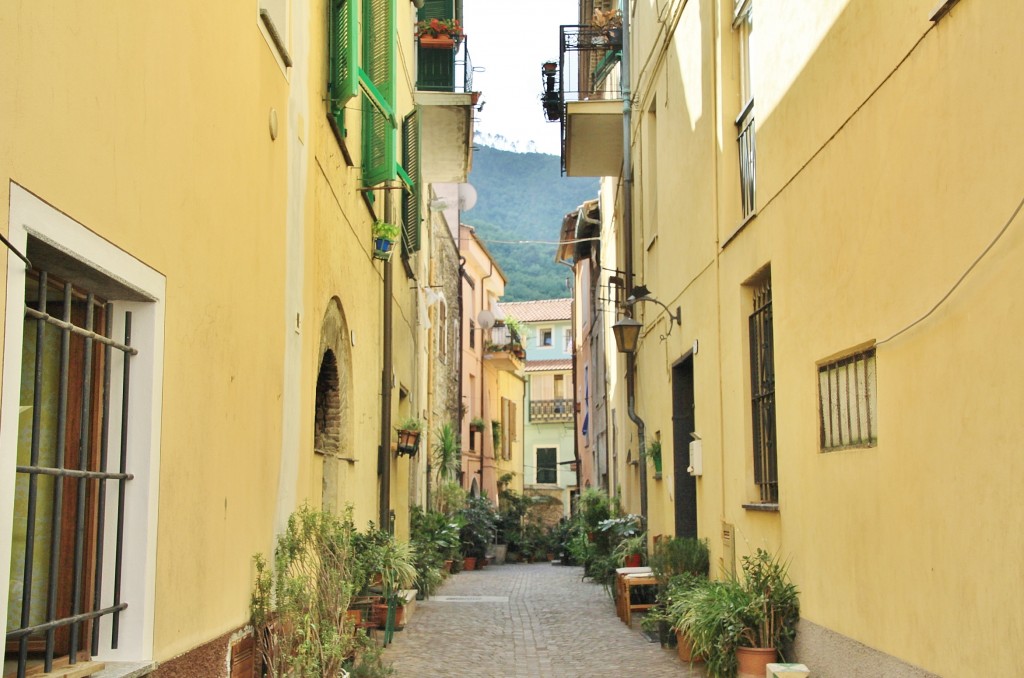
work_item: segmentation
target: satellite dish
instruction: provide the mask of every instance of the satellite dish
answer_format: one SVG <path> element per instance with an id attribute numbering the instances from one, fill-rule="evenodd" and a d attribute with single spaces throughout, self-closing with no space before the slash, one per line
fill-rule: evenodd
<path id="1" fill-rule="evenodd" d="M 484 309 L 479 312 L 477 319 L 477 322 L 480 327 L 484 329 L 491 329 L 495 323 L 495 316 L 489 309 Z"/>
<path id="2" fill-rule="evenodd" d="M 474 187 L 468 183 L 463 183 L 458 185 L 459 205 L 460 211 L 469 211 L 474 207 L 477 201 L 477 193 Z"/>

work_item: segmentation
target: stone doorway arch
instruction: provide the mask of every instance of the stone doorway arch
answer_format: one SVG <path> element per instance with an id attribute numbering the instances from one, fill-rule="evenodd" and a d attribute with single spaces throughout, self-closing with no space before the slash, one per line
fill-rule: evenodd
<path id="1" fill-rule="evenodd" d="M 320 333 L 318 371 L 316 383 L 314 417 L 314 453 L 323 459 L 322 506 L 324 510 L 336 511 L 342 504 L 341 489 L 343 482 L 343 462 L 354 461 L 352 441 L 351 413 L 350 409 L 352 384 L 350 379 L 352 360 L 349 332 L 340 300 L 334 296 L 329 302 L 322 321 Z"/>

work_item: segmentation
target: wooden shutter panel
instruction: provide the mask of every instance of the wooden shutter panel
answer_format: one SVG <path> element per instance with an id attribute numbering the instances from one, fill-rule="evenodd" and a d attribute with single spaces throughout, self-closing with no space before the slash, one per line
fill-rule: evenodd
<path id="1" fill-rule="evenodd" d="M 501 445 L 501 454 L 503 459 L 508 460 L 510 457 L 510 415 L 509 417 L 511 401 L 506 398 L 501 398 L 501 424 L 502 428 Z"/>
<path id="2" fill-rule="evenodd" d="M 403 223 L 403 246 L 406 253 L 418 252 L 421 246 L 420 231 L 420 178 L 419 117 L 415 110 L 406 116 L 403 125 L 403 136 L 402 165 L 411 182 L 410 190 L 402 193 Z"/>
<path id="3" fill-rule="evenodd" d="M 343 122 L 344 105 L 356 95 L 358 88 L 358 64 L 357 39 L 358 19 L 357 14 L 358 4 L 356 0 L 330 0 L 329 51 L 330 70 L 329 81 L 330 112 L 340 129 L 344 129 Z"/>
<path id="4" fill-rule="evenodd" d="M 451 0 L 424 0 L 423 6 L 419 9 L 417 18 L 421 21 L 433 19 L 449 19 L 456 18 L 454 4 Z"/>
<path id="5" fill-rule="evenodd" d="M 392 108 L 395 101 L 395 37 L 396 6 L 394 0 L 364 0 L 363 64 L 367 76 L 382 100 L 376 103 L 365 93 L 363 99 L 363 185 L 370 186 L 396 178 L 396 126 L 380 108 Z"/>

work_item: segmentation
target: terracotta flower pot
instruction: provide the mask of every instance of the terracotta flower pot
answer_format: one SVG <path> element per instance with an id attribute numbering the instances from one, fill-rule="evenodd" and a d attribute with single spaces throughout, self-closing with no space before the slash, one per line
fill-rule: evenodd
<path id="1" fill-rule="evenodd" d="M 451 573 L 452 566 L 453 564 L 453 560 L 447 558 L 444 562 L 444 567 L 443 565 L 444 572 L 449 573 Z"/>
<path id="2" fill-rule="evenodd" d="M 471 571 L 476 569 L 476 565 L 477 561 L 476 557 L 464 557 L 464 565 L 463 569 L 467 571 Z"/>
<path id="3" fill-rule="evenodd" d="M 642 556 L 639 554 L 633 554 L 626 557 L 624 561 L 624 567 L 640 567 L 642 564 Z"/>
<path id="4" fill-rule="evenodd" d="M 419 43 L 421 47 L 431 49 L 453 49 L 455 45 L 455 41 L 450 35 L 440 35 L 436 37 L 428 35 L 423 35 L 419 37 Z"/>
<path id="5" fill-rule="evenodd" d="M 775 662 L 777 654 L 775 648 L 756 648 L 740 647 L 736 649 L 736 655 L 738 663 L 738 678 L 761 678 L 766 675 L 766 669 L 768 664 Z"/>
<path id="6" fill-rule="evenodd" d="M 675 633 L 677 641 L 677 652 L 681 661 L 689 663 L 696 663 L 705 661 L 702 655 L 694 655 L 692 642 L 688 636 L 677 630 Z"/>

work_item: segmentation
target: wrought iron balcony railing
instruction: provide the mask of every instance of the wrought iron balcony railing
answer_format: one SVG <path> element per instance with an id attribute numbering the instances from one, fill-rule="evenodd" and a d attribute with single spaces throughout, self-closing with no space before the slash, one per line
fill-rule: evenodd
<path id="1" fill-rule="evenodd" d="M 490 329 L 486 339 L 485 348 L 485 352 L 508 352 L 512 353 L 521 359 L 525 359 L 526 352 L 519 335 L 510 327 L 503 325 L 497 325 Z"/>
<path id="2" fill-rule="evenodd" d="M 573 421 L 574 411 L 573 399 L 554 399 L 552 400 L 531 400 L 530 405 L 530 421 L 539 423 L 554 422 L 569 422 Z"/>
<path id="3" fill-rule="evenodd" d="M 566 123 L 565 107 L 568 102 L 619 98 L 618 88 L 609 87 L 608 76 L 612 74 L 621 60 L 622 46 L 622 28 L 599 28 L 587 25 L 561 25 L 560 30 L 560 51 L 557 66 L 553 67 L 551 62 L 542 66 L 542 93 L 541 98 L 547 120 L 560 122 L 562 151 L 561 156 L 563 175 L 566 171 L 565 162 Z"/>

